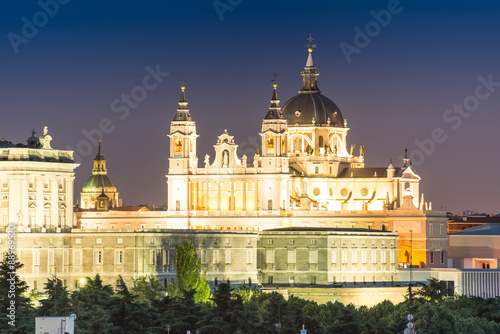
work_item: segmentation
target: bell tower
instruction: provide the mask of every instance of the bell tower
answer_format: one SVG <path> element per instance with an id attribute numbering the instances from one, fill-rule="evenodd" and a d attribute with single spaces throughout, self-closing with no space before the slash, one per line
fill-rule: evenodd
<path id="1" fill-rule="evenodd" d="M 277 172 L 288 173 L 287 137 L 288 133 L 287 128 L 287 121 L 282 115 L 277 94 L 277 90 L 276 77 L 273 81 L 273 93 L 271 101 L 271 105 L 263 121 L 261 134 L 262 140 L 262 148 L 261 163 L 264 173 L 275 173 Z"/>
<path id="2" fill-rule="evenodd" d="M 179 107 L 175 116 L 171 122 L 170 133 L 168 136 L 170 140 L 169 174 L 182 174 L 186 175 L 190 173 L 194 173 L 197 166 L 196 147 L 196 141 L 198 136 L 196 133 L 196 126 L 187 108 L 188 101 L 187 103 L 185 96 L 185 87 L 184 84 L 181 88 L 181 97 L 179 103 Z"/>
<path id="3" fill-rule="evenodd" d="M 187 108 L 187 103 L 185 95 L 185 83 L 181 81 L 181 95 L 179 103 L 179 107 L 176 114 L 171 122 L 170 133 L 167 135 L 170 139 L 170 150 L 167 188 L 168 198 L 168 211 L 187 212 L 189 205 L 191 192 L 190 191 L 190 175 L 197 173 L 198 160 L 196 154 L 196 143 L 197 139 L 196 126 Z"/>

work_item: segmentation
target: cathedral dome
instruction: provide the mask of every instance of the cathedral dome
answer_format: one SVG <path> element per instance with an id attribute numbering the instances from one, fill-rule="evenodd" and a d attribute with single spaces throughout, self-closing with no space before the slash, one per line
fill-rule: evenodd
<path id="1" fill-rule="evenodd" d="M 291 98 L 282 108 L 283 117 L 286 119 L 289 126 L 300 125 L 326 125 L 338 127 L 344 127 L 344 120 L 341 112 L 337 105 L 331 100 L 325 96 L 319 93 L 301 93 Z"/>
<path id="2" fill-rule="evenodd" d="M 109 177 L 108 175 L 102 174 L 98 174 L 96 175 L 92 175 L 85 183 L 82 189 L 82 192 L 100 192 L 102 189 L 107 188 L 116 188 L 113 182 Z"/>

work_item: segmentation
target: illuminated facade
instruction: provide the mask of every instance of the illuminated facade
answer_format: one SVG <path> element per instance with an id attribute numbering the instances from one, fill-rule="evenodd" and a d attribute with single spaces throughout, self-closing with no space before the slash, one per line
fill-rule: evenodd
<path id="1" fill-rule="evenodd" d="M 26 145 L 22 144 L 14 144 L 3 139 L 0 142 L 0 201 L 1 228 L 5 228 L 10 222 L 16 222 L 19 230 L 26 231 L 42 231 L 51 230 L 58 231 L 72 227 L 73 209 L 73 199 L 74 169 L 80 165 L 74 163 L 72 151 L 58 150 L 53 149 L 50 145 L 52 139 L 46 126 L 42 135 L 38 139 L 34 130 Z"/>
<path id="2" fill-rule="evenodd" d="M 274 88 L 270 107 L 262 122 L 261 147 L 250 162 L 246 155 L 238 156 L 236 140 L 226 130 L 219 136 L 215 146 L 215 157 L 205 155 L 203 167 L 199 167 L 196 151 L 197 134 L 195 122 L 188 109 L 184 86 L 177 112 L 171 123 L 168 180 L 168 223 L 172 228 L 262 230 L 284 227 L 368 228 L 397 232 L 400 238 L 398 260 L 400 266 L 411 263 L 416 266 L 446 267 L 446 262 L 436 261 L 435 257 L 446 259 L 446 218 L 444 212 L 432 210 L 419 191 L 420 178 L 415 172 L 409 160 L 405 158 L 402 167 L 394 167 L 392 163 L 382 168 L 366 168 L 364 158 L 364 145 L 355 153 L 355 145 L 347 146 L 347 122 L 337 105 L 321 93 L 317 81 L 319 73 L 314 65 L 311 47 L 303 73 L 303 83 L 300 91 L 280 109 L 276 83 Z"/>

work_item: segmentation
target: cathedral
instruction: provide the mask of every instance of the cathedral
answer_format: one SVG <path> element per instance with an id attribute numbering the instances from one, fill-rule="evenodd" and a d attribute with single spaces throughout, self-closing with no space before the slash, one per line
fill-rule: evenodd
<path id="1" fill-rule="evenodd" d="M 365 167 L 363 145 L 356 151 L 355 145 L 348 146 L 347 135 L 349 130 L 346 120 L 337 105 L 322 93 L 318 85 L 319 72 L 314 64 L 310 44 L 305 68 L 302 72 L 302 88 L 281 107 L 275 82 L 269 109 L 263 116 L 261 135 L 261 150 L 255 154 L 251 163 L 246 155 L 238 156 L 237 140 L 226 130 L 218 137 L 213 157 L 206 154 L 200 168 L 196 150 L 196 112 L 190 113 L 183 86 L 178 110 L 171 122 L 168 180 L 168 219 L 170 227 L 197 229 L 262 230 L 287 227 L 354 228 L 370 229 L 397 232 L 399 236 L 398 263 L 410 263 L 410 248 L 413 243 L 413 265 L 424 267 L 442 267 L 446 262 L 446 220 L 444 212 L 433 211 L 419 191 L 420 179 L 406 157 L 402 167 L 394 167 L 392 162 L 386 167 L 376 168 Z"/>
<path id="2" fill-rule="evenodd" d="M 5 227 L 14 221 L 18 227 L 18 256 L 25 265 L 20 274 L 33 289 L 40 289 L 46 279 L 55 273 L 70 288 L 78 287 L 82 278 L 99 273 L 106 283 L 114 285 L 119 274 L 131 285 L 134 278 L 153 274 L 164 284 L 175 277 L 175 244 L 187 239 L 193 243 L 211 285 L 228 280 L 233 284 L 257 284 L 263 288 L 294 287 L 373 287 L 393 285 L 406 280 L 399 276 L 404 268 L 446 268 L 448 263 L 446 217 L 445 212 L 432 210 L 419 189 L 420 178 L 406 157 L 401 166 L 365 167 L 364 146 L 349 145 L 347 121 L 338 106 L 321 92 L 318 83 L 319 73 L 313 61 L 313 45 L 310 44 L 302 77 L 302 88 L 281 107 L 276 80 L 273 84 L 269 110 L 262 112 L 261 144 L 252 158 L 238 153 L 238 140 L 226 129 L 213 144 L 215 152 L 198 158 L 196 111 L 190 112 L 184 86 L 167 135 L 170 143 L 169 166 L 167 173 L 167 210 L 159 210 L 143 207 L 121 207 L 117 188 L 110 177 L 100 141 L 92 172 L 81 191 L 80 204 L 73 209 L 73 192 L 74 170 L 73 152 L 52 149 L 46 127 L 40 139 L 33 133 L 26 145 L 0 141 L 0 170 L 2 230 L 0 250 L 6 249 Z"/>

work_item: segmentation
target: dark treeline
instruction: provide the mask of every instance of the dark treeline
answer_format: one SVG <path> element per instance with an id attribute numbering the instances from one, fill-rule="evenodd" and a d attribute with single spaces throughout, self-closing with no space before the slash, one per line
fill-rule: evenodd
<path id="1" fill-rule="evenodd" d="M 189 330 L 194 334 L 198 329 L 202 334 L 251 333 L 260 334 L 277 333 L 276 323 L 281 323 L 280 334 L 298 334 L 303 323 L 310 334 L 370 334 L 403 333 L 408 322 L 406 318 L 411 309 L 418 334 L 431 333 L 500 333 L 500 298 L 488 299 L 460 296 L 447 298 L 444 284 L 434 279 L 413 295 L 409 289 L 406 301 L 396 305 L 387 300 L 373 307 L 361 307 L 357 309 L 353 306 L 335 302 L 320 304 L 292 296 L 287 301 L 279 293 L 266 293 L 243 286 L 233 289 L 226 283 L 219 284 L 206 301 L 200 301 L 196 289 L 183 290 L 173 296 L 166 296 L 160 283 L 152 277 L 143 277 L 135 281 L 135 286 L 129 288 L 119 276 L 116 288 L 103 284 L 100 275 L 87 279 L 80 288 L 70 292 L 56 277 L 45 283 L 43 299 L 37 300 L 38 293 L 29 293 L 26 283 L 17 276 L 16 281 L 16 320 L 16 327 L 8 325 L 9 318 L 4 316 L 0 324 L 0 333 L 34 333 L 34 316 L 59 316 L 77 314 L 76 334 L 140 333 L 161 333 L 184 334 Z M 12 282 L 7 280 L 10 270 L 5 261 L 0 264 L 0 307 L 5 311 L 9 304 L 8 291 Z M 18 269 L 23 265 L 17 262 Z"/>

